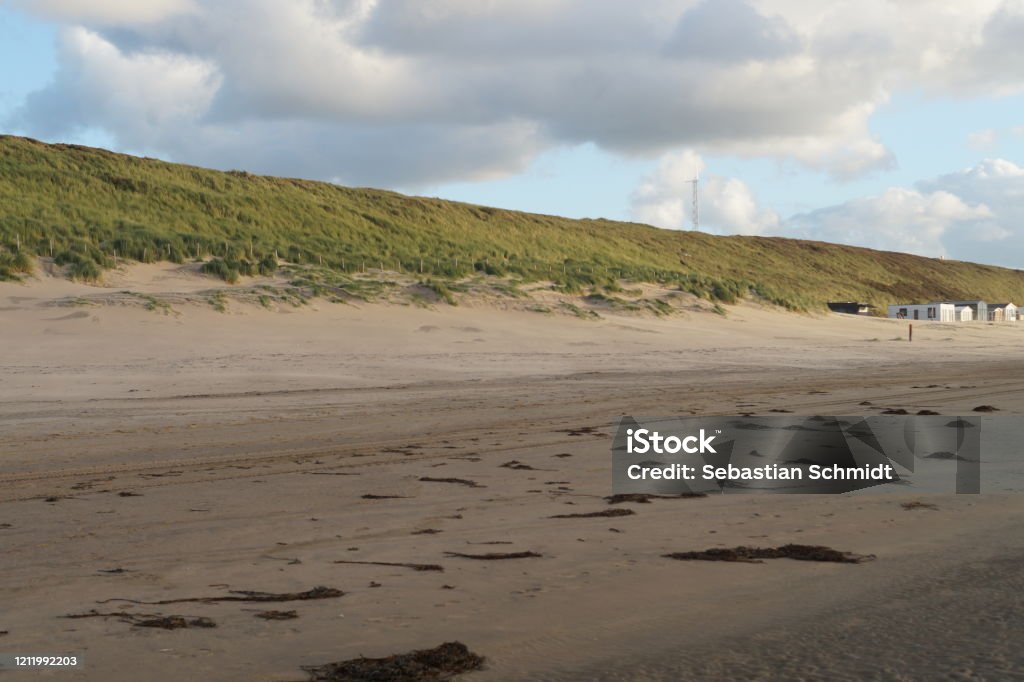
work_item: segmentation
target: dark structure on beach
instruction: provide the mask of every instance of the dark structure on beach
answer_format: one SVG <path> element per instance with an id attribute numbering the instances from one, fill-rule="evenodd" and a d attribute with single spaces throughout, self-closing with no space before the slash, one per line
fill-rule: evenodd
<path id="1" fill-rule="evenodd" d="M 871 314 L 871 306 L 866 303 L 847 301 L 837 302 L 831 301 L 827 303 L 829 309 L 834 312 L 841 313 L 859 315 L 867 315 Z"/>

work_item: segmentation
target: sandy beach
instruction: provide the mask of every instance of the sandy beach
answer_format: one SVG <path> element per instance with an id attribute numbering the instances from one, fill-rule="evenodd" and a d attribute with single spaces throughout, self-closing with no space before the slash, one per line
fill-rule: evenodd
<path id="1" fill-rule="evenodd" d="M 1024 622 L 1024 497 L 995 485 L 982 495 L 716 496 L 609 505 L 611 426 L 620 415 L 871 414 L 889 408 L 963 415 L 986 403 L 1009 415 L 1024 413 L 1024 326 L 919 324 L 909 344 L 903 322 L 838 315 L 800 316 L 750 304 L 728 307 L 726 316 L 696 310 L 663 317 L 609 311 L 594 319 L 502 308 L 487 301 L 425 307 L 315 301 L 299 307 L 229 304 L 224 312 L 187 302 L 170 310 L 73 300 L 127 289 L 140 294 L 203 291 L 212 282 L 162 265 L 122 270 L 107 290 L 48 277 L 25 284 L 0 283 L 0 456 L 1 652 L 78 654 L 85 663 L 75 671 L 7 672 L 10 679 L 303 681 L 302 666 L 398 653 L 459 640 L 488 661 L 470 680 L 651 679 L 1022 679 Z M 856 566 L 775 559 L 758 564 L 672 561 L 665 552 L 787 543 L 822 545 L 877 558 Z M 234 589 L 291 594 L 319 586 L 341 589 L 341 597 L 270 604 L 216 600 L 150 605 L 134 603 L 226 596 Z M 93 611 L 211 618 L 217 627 L 168 630 L 136 627 L 116 617 L 64 618 Z M 538 556 L 489 562 L 451 555 L 530 551 Z M 634 511 L 619 517 L 551 518 L 614 508 Z M 297 612 L 287 621 L 254 617 L 269 608 Z M 437 570 L 337 561 L 434 565 Z M 903 509 L 915 499 L 935 507 Z"/>

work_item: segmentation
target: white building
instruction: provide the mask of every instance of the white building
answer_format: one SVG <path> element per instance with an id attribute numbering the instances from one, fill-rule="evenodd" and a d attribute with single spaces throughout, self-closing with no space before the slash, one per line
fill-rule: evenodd
<path id="1" fill-rule="evenodd" d="M 955 306 L 955 319 L 959 322 L 963 322 L 972 321 L 974 316 L 973 308 L 965 305 L 963 306 Z"/>
<path id="2" fill-rule="evenodd" d="M 953 300 L 955 301 L 942 301 L 945 302 L 951 303 L 958 307 L 962 306 L 966 306 L 972 309 L 972 320 L 986 321 L 990 319 L 986 301 L 977 300 L 959 301 Z"/>
<path id="3" fill-rule="evenodd" d="M 922 304 L 900 304 L 888 306 L 888 318 L 899 319 L 946 322 L 957 322 L 957 307 L 951 303 L 936 303 Z"/>
<path id="4" fill-rule="evenodd" d="M 1018 308 L 1012 303 L 1000 303 L 996 304 L 991 304 L 988 308 L 989 316 L 989 320 L 996 322 L 1016 322 L 1018 318 Z"/>

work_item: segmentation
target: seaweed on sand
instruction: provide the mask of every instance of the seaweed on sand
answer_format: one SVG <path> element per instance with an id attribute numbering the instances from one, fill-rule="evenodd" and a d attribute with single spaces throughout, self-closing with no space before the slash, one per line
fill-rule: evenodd
<path id="1" fill-rule="evenodd" d="M 786 558 L 807 561 L 846 563 L 861 563 L 874 559 L 875 555 L 859 555 L 822 546 L 789 544 L 774 548 L 761 548 L 741 546 L 733 548 L 715 548 L 702 551 L 677 552 L 663 555 L 663 557 L 679 560 L 695 560 L 758 563 L 763 563 L 764 559 Z"/>
<path id="2" fill-rule="evenodd" d="M 76 614 L 68 614 L 63 617 L 72 619 L 91 618 L 116 618 L 121 621 L 137 627 L 149 627 L 169 630 L 191 628 L 211 628 L 216 627 L 216 623 L 211 619 L 206 617 L 191 617 L 179 615 L 143 614 L 139 613 L 119 612 L 102 613 L 92 610 L 86 613 Z"/>
<path id="3" fill-rule="evenodd" d="M 632 509 L 620 508 L 618 509 L 607 509 L 595 512 L 566 514 L 555 515 L 548 518 L 566 519 L 569 518 L 586 518 L 609 517 L 621 517 L 636 514 Z"/>
<path id="4" fill-rule="evenodd" d="M 189 602 L 212 603 L 227 601 L 240 602 L 280 602 L 314 600 L 336 598 L 345 595 L 343 591 L 333 588 L 319 586 L 303 592 L 287 593 L 277 593 L 243 590 L 231 590 L 228 595 L 220 596 L 185 598 L 151 601 L 143 601 L 124 598 L 112 598 L 95 602 L 98 603 L 105 603 L 117 601 L 149 605 L 160 605 Z"/>
<path id="5" fill-rule="evenodd" d="M 216 623 L 211 619 L 207 617 L 203 617 L 187 618 L 183 616 L 172 615 L 170 616 L 158 616 L 151 618 L 141 619 L 131 624 L 137 627 L 150 627 L 166 629 L 199 628 L 211 628 L 216 627 Z"/>
<path id="6" fill-rule="evenodd" d="M 287 611 L 273 610 L 269 610 L 265 611 L 261 611 L 254 614 L 254 617 L 266 620 L 286 620 L 295 619 L 299 617 L 296 611 L 292 610 Z"/>
<path id="7" fill-rule="evenodd" d="M 530 551 L 521 551 L 523 552 L 499 553 L 471 554 L 455 552 L 445 552 L 446 556 L 452 557 L 482 560 L 502 560 L 526 558 L 540 558 L 544 555 Z"/>
<path id="8" fill-rule="evenodd" d="M 392 567 L 399 567 L 410 568 L 416 571 L 424 572 L 427 571 L 434 571 L 443 572 L 443 567 L 436 564 L 427 564 L 392 562 L 366 561 L 350 560 L 336 560 L 332 563 L 341 564 L 347 564 L 370 565 Z"/>
<path id="9" fill-rule="evenodd" d="M 918 501 L 910 501 L 901 503 L 901 507 L 905 510 L 923 509 L 934 510 L 938 510 L 937 505 Z"/>
<path id="10" fill-rule="evenodd" d="M 470 487 L 485 487 L 478 483 L 470 480 L 457 478 L 444 478 L 424 477 L 420 477 L 419 481 L 424 482 L 428 482 L 451 483 L 464 485 Z"/>
<path id="11" fill-rule="evenodd" d="M 398 654 L 382 658 L 371 658 L 361 657 L 340 662 L 314 666 L 303 666 L 303 670 L 308 673 L 310 682 L 413 682 L 429 680 L 448 680 L 457 675 L 482 668 L 485 659 L 469 650 L 463 643 L 457 641 L 444 643 L 432 649 L 418 650 L 403 654 Z"/>
<path id="12" fill-rule="evenodd" d="M 527 464 L 525 464 L 517 460 L 511 460 L 500 465 L 501 468 L 507 468 L 515 470 L 536 470 L 535 468 Z"/>
<path id="13" fill-rule="evenodd" d="M 565 433 L 571 436 L 576 436 L 589 435 L 593 434 L 597 435 L 597 426 L 582 426 L 584 427 L 565 429 L 559 431 Z"/>
<path id="14" fill-rule="evenodd" d="M 611 495 L 604 498 L 608 504 L 617 504 L 625 502 L 648 503 L 653 499 L 685 499 L 707 497 L 707 493 L 699 492 L 686 492 L 678 494 L 667 495 L 640 493 L 627 493 Z"/>

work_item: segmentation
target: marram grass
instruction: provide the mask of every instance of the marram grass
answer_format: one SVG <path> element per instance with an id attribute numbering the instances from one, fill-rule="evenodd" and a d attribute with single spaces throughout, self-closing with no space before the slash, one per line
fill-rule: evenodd
<path id="1" fill-rule="evenodd" d="M 894 302 L 973 298 L 1024 302 L 1024 273 L 1017 270 L 793 239 L 712 235 L 658 229 L 641 224 L 601 220 L 575 220 L 303 180 L 258 176 L 238 171 L 221 172 L 72 145 L 51 145 L 20 137 L 0 136 L 0 278 L 17 278 L 32 268 L 32 255 L 53 256 L 74 278 L 93 279 L 120 258 L 148 262 L 205 259 L 204 269 L 230 282 L 242 275 L 271 272 L 280 260 L 347 272 L 381 268 L 413 274 L 442 297 L 451 283 L 474 272 L 554 282 L 564 292 L 615 291 L 618 280 L 659 282 L 713 301 L 730 303 L 749 296 L 795 310 L 820 309 L 827 300 L 860 300 L 879 306 Z"/>

